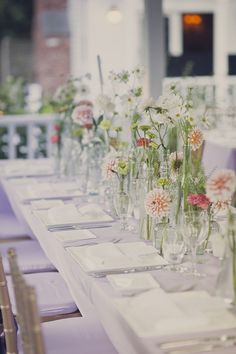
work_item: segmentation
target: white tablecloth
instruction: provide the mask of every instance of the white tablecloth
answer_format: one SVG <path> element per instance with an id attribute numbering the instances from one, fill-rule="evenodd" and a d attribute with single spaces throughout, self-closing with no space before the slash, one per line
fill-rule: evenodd
<path id="1" fill-rule="evenodd" d="M 77 263 L 59 240 L 55 237 L 54 233 L 50 233 L 46 228 L 33 214 L 28 205 L 21 204 L 15 192 L 13 183 L 9 180 L 4 179 L 2 182 L 14 210 L 18 217 L 26 223 L 30 228 L 48 257 L 57 268 L 66 281 L 74 299 L 83 316 L 89 316 L 93 313 L 96 312 L 112 342 L 120 354 L 158 354 L 163 353 L 158 346 L 161 338 L 156 337 L 142 338 L 137 335 L 114 305 L 113 299 L 121 297 L 112 287 L 106 278 L 95 278 L 86 274 Z M 212 257 L 208 257 L 205 264 L 199 266 L 208 274 L 205 278 L 195 279 L 189 276 L 169 271 L 152 271 L 151 273 L 161 286 L 165 290 L 169 292 L 182 291 L 196 289 L 205 289 L 212 293 L 214 292 L 217 270 L 219 266 L 219 262 Z M 118 224 L 115 222 L 112 228 L 92 230 L 97 236 L 96 242 L 108 241 L 118 237 L 127 242 L 137 241 L 138 236 L 128 232 L 121 233 Z M 235 348 L 214 350 L 214 353 L 229 354 L 235 353 Z M 93 238 L 92 240 L 79 241 L 80 246 L 89 242 L 94 242 Z M 224 331 L 224 333 L 235 333 L 235 330 L 231 331 Z"/>

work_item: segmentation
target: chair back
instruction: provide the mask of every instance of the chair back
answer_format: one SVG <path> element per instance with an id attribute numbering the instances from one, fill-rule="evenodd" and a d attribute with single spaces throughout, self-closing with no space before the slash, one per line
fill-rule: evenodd
<path id="1" fill-rule="evenodd" d="M 12 279 L 16 305 L 17 311 L 17 319 L 19 324 L 22 343 L 23 349 L 25 354 L 45 354 L 43 339 L 41 331 L 40 321 L 40 317 L 37 304 L 35 289 L 26 284 L 26 282 L 20 269 L 17 260 L 17 256 L 14 248 L 8 249 L 8 256 Z"/>
<path id="2" fill-rule="evenodd" d="M 5 341 L 7 353 L 12 354 L 16 354 L 18 353 L 17 346 L 17 334 L 16 325 L 14 321 L 14 318 L 7 285 L 6 276 L 4 271 L 2 258 L 0 254 L 0 306 L 2 315 L 4 334 Z"/>

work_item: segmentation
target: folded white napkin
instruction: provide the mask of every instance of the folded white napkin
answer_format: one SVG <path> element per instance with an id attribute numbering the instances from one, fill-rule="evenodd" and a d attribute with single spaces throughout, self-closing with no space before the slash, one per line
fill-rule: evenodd
<path id="1" fill-rule="evenodd" d="M 43 199 L 39 200 L 31 201 L 31 203 L 30 204 L 33 210 L 37 210 L 48 209 L 59 206 L 63 206 L 64 204 L 65 203 L 61 200 L 46 200 Z"/>
<path id="2" fill-rule="evenodd" d="M 49 209 L 48 212 L 48 224 L 51 225 L 69 224 L 73 223 L 90 224 L 104 222 L 109 222 L 114 220 L 110 216 L 103 211 L 101 207 L 92 204 L 82 208 L 78 209 L 72 204 L 67 204 L 62 206 Z"/>
<path id="3" fill-rule="evenodd" d="M 144 242 L 136 242 L 113 244 L 115 243 L 106 242 L 108 243 L 102 243 L 97 245 L 80 247 L 73 247 L 69 248 L 69 251 L 76 260 L 86 272 L 104 272 L 114 270 L 122 270 L 136 268 L 142 269 L 148 266 L 160 266 L 168 263 L 160 256 L 158 254 L 155 248 L 151 246 L 147 246 Z"/>
<path id="4" fill-rule="evenodd" d="M 70 244 L 78 241 L 90 239 L 95 239 L 96 237 L 93 233 L 88 230 L 70 230 L 68 231 L 62 231 L 53 233 L 53 237 L 54 235 L 59 241 L 65 245 L 66 244 Z"/>
<path id="5" fill-rule="evenodd" d="M 76 183 L 67 182 L 59 183 L 43 182 L 45 183 L 42 183 L 30 184 L 20 190 L 18 190 L 18 193 L 21 199 L 39 199 L 59 198 L 76 196 L 77 197 L 82 195 L 82 193 L 80 192 Z"/>
<path id="6" fill-rule="evenodd" d="M 138 336 L 143 337 L 168 336 L 172 335 L 194 333 L 215 330 L 222 330 L 236 327 L 236 319 L 232 314 L 227 311 L 226 306 L 223 299 L 213 297 L 203 291 L 192 291 L 181 293 L 167 294 L 161 289 L 156 289 L 141 294 L 129 299 L 125 298 L 113 300 L 115 305 Z"/>
<path id="7" fill-rule="evenodd" d="M 107 279 L 113 288 L 120 293 L 124 295 L 139 293 L 143 291 L 159 287 L 159 286 L 158 282 L 154 279 L 150 273 L 144 272 L 146 273 L 123 274 L 107 275 Z"/>

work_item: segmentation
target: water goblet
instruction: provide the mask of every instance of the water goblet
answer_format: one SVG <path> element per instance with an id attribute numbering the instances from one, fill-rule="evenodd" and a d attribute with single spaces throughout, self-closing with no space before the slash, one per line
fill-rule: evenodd
<path id="1" fill-rule="evenodd" d="M 198 272 L 196 266 L 196 255 L 198 246 L 207 238 L 208 224 L 209 220 L 206 211 L 190 210 L 191 211 L 184 212 L 181 218 L 181 225 L 183 236 L 184 241 L 186 246 L 191 252 L 191 269 L 190 274 L 197 276 L 204 276 Z"/>
<path id="2" fill-rule="evenodd" d="M 182 261 L 184 256 L 185 250 L 185 245 L 182 232 L 181 231 L 179 225 L 174 225 L 176 226 L 168 226 L 165 231 L 162 242 L 162 250 L 164 258 L 170 263 L 170 270 L 175 271 L 181 271 L 181 267 L 179 265 Z"/>

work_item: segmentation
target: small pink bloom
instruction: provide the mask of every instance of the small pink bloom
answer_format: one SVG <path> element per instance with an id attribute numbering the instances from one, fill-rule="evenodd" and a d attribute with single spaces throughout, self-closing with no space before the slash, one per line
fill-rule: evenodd
<path id="1" fill-rule="evenodd" d="M 197 151 L 195 150 L 199 149 L 203 142 L 203 135 L 202 131 L 198 128 L 194 128 L 190 133 L 188 139 L 190 144 L 193 151 Z"/>
<path id="2" fill-rule="evenodd" d="M 110 179 L 117 170 L 117 158 L 113 156 L 109 155 L 105 158 L 102 168 L 102 174 L 105 180 L 106 179 Z"/>
<path id="3" fill-rule="evenodd" d="M 208 179 L 206 187 L 207 195 L 211 202 L 226 201 L 228 201 L 232 196 L 235 191 L 236 187 L 236 177 L 234 171 L 225 169 L 226 170 L 221 170 L 217 171 Z"/>
<path id="4" fill-rule="evenodd" d="M 55 132 L 56 131 L 60 131 L 61 129 L 61 128 L 60 124 L 55 124 L 54 127 Z"/>
<path id="5" fill-rule="evenodd" d="M 79 105 L 75 107 L 72 113 L 72 119 L 74 122 L 75 123 L 85 128 L 90 129 L 93 127 L 93 111 L 91 106 L 86 104 L 87 105 Z"/>
<path id="6" fill-rule="evenodd" d="M 59 137 L 60 136 L 55 135 L 51 136 L 51 143 L 54 144 L 58 143 L 59 141 Z"/>
<path id="7" fill-rule="evenodd" d="M 152 217 L 158 217 L 160 218 L 168 216 L 170 209 L 171 198 L 170 197 L 168 192 L 162 189 L 154 189 L 147 194 L 145 201 L 145 207 L 147 214 L 151 216 Z"/>
<path id="8" fill-rule="evenodd" d="M 190 194 L 187 199 L 188 203 L 191 205 L 200 207 L 202 209 L 207 209 L 209 207 L 210 203 L 210 202 L 206 195 L 204 194 Z"/>
<path id="9" fill-rule="evenodd" d="M 149 145 L 151 141 L 150 139 L 144 138 L 140 138 L 136 141 L 136 145 L 140 147 L 149 147 Z"/>

